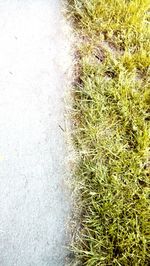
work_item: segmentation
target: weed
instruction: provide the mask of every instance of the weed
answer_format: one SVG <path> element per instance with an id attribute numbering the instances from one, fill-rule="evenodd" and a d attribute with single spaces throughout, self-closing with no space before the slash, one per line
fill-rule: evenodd
<path id="1" fill-rule="evenodd" d="M 80 67 L 80 82 L 75 85 L 74 109 L 75 129 L 74 141 L 80 156 L 80 162 L 77 168 L 76 176 L 79 183 L 80 207 L 82 211 L 81 222 L 81 228 L 78 234 L 78 241 L 75 241 L 73 249 L 77 259 L 81 261 L 81 265 L 95 266 L 118 265 L 123 266 L 130 265 L 135 266 L 150 265 L 150 254 L 148 249 L 150 245 L 150 160 L 149 153 L 150 111 L 149 66 L 150 65 L 149 48 L 150 19 L 149 14 L 150 7 L 148 0 L 69 0 L 70 13 L 74 21 L 74 25 L 80 36 L 87 36 L 79 47 L 80 55 L 79 63 Z"/>

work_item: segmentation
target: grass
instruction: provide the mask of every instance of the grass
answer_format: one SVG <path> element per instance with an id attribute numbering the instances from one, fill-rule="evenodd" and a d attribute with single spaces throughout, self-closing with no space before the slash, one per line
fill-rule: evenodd
<path id="1" fill-rule="evenodd" d="M 150 59 L 149 55 L 150 19 L 150 8 L 149 1 L 143 0 L 68 0 L 70 12 L 78 38 L 77 52 L 78 56 L 77 69 L 78 73 L 74 87 L 74 115 L 75 127 L 74 142 L 80 158 L 76 173 L 78 188 L 80 215 L 80 229 L 77 233 L 73 248 L 78 265 L 99 266 L 112 265 L 124 266 L 128 265 L 137 266 L 150 266 L 150 146 L 150 104 L 149 71 Z"/>

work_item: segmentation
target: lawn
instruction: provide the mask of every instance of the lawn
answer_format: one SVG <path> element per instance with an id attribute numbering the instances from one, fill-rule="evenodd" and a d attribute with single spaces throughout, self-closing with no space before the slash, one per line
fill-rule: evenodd
<path id="1" fill-rule="evenodd" d="M 146 0 L 69 0 L 69 13 L 72 19 L 77 38 L 76 53 L 76 61 L 73 110 L 74 126 L 74 143 L 79 156 L 79 161 L 75 173 L 78 190 L 78 207 L 80 211 L 80 229 L 76 233 L 73 249 L 75 254 L 76 265 L 101 266 L 124 266 L 128 265 L 137 266 L 150 266 L 150 86 L 149 66 L 150 62 L 149 51 L 150 39 L 150 2 Z"/>

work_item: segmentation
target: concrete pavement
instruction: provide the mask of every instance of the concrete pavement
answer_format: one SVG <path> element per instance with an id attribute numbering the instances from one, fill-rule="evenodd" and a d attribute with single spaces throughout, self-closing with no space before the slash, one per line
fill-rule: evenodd
<path id="1" fill-rule="evenodd" d="M 65 184 L 65 180 L 68 175 L 65 163 L 67 155 L 67 145 L 65 139 L 65 133 L 60 129 L 65 127 L 64 116 L 64 103 L 63 99 L 68 78 L 66 74 L 71 63 L 69 36 L 66 27 L 65 23 L 62 18 L 60 1 L 56 0 L 19 0 L 0 0 L 0 266 L 61 266 L 65 265 L 65 259 L 67 252 L 64 246 L 67 243 L 66 224 L 70 209 L 70 202 L 68 189 Z"/>

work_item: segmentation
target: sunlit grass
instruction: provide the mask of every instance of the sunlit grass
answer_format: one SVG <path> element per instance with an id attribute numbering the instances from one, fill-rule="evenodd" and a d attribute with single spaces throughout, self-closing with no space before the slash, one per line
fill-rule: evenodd
<path id="1" fill-rule="evenodd" d="M 74 112 L 75 128 L 74 141 L 80 156 L 80 161 L 76 172 L 77 182 L 81 184 L 79 188 L 81 215 L 81 228 L 74 244 L 74 251 L 76 255 L 76 259 L 80 261 L 82 265 L 97 266 L 114 265 L 127 266 L 150 265 L 150 209 L 150 146 L 150 106 L 149 67 L 150 61 L 149 52 L 150 10 L 149 1 L 145 0 L 83 0 L 69 0 L 69 8 L 81 41 L 78 47 L 80 72 L 74 90 Z"/>

